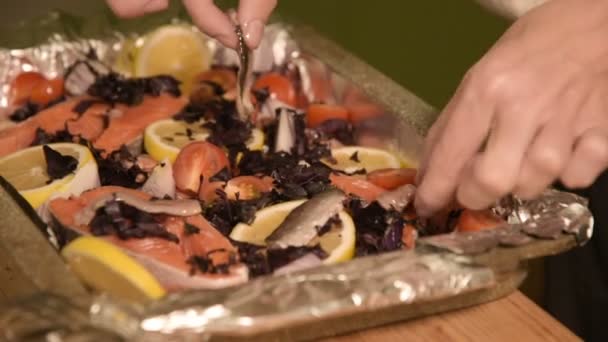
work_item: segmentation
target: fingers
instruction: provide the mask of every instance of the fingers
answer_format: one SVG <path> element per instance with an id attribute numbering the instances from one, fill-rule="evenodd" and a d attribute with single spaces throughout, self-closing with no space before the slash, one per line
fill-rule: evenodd
<path id="1" fill-rule="evenodd" d="M 486 149 L 472 165 L 468 173 L 462 175 L 462 181 L 458 189 L 457 196 L 459 203 L 465 207 L 478 210 L 483 209 L 494 203 L 499 198 L 509 193 L 516 184 L 524 155 L 537 130 L 533 115 L 524 116 L 516 115 L 517 109 L 508 108 L 496 115 L 496 122 L 487 144 Z"/>
<path id="2" fill-rule="evenodd" d="M 513 193 L 523 199 L 532 199 L 539 195 L 555 181 L 563 172 L 571 157 L 576 134 L 573 128 L 578 120 L 579 113 L 584 112 L 582 106 L 588 102 L 588 90 L 584 87 L 580 87 L 585 83 L 579 83 L 568 86 L 559 96 L 560 102 L 548 108 L 553 113 L 551 120 L 546 123 L 527 151 L 519 176 L 518 182 Z"/>
<path id="3" fill-rule="evenodd" d="M 608 133 L 606 129 L 600 128 L 595 128 L 587 131 L 578 139 L 571 159 L 561 177 L 562 182 L 569 188 L 583 188 L 588 186 L 608 167 Z"/>
<path id="4" fill-rule="evenodd" d="M 130 18 L 164 10 L 168 7 L 169 0 L 107 0 L 108 5 L 109 5 L 116 15 L 125 18 Z"/>
<path id="5" fill-rule="evenodd" d="M 240 0 L 238 11 L 238 21 L 242 26 L 245 37 L 246 44 L 252 49 L 255 49 L 259 44 L 263 35 L 265 25 L 270 15 L 276 6 L 277 4 L 277 0 Z"/>
<path id="6" fill-rule="evenodd" d="M 454 98 L 455 103 L 448 106 L 450 110 L 443 113 L 446 117 L 445 125 L 442 132 L 437 133 L 437 140 L 430 149 L 425 171 L 416 194 L 415 205 L 419 215 L 428 217 L 447 204 L 452 198 L 464 167 L 475 156 L 486 137 L 489 129 L 493 110 L 486 108 L 473 101 L 476 97 L 472 92 L 464 93 L 464 92 Z"/>
<path id="7" fill-rule="evenodd" d="M 237 44 L 237 38 L 234 26 L 229 17 L 216 6 L 212 0 L 182 0 L 197 27 L 210 36 L 216 39 L 228 47 L 232 48 L 236 48 Z"/>

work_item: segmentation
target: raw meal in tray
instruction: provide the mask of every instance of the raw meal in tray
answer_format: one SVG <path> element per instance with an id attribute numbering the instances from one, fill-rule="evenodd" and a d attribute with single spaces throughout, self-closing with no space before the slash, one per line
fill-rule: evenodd
<path id="1" fill-rule="evenodd" d="M 93 289 L 132 299 L 159 298 L 169 291 L 196 288 L 218 288 L 237 284 L 259 276 L 284 273 L 381 252 L 413 248 L 418 236 L 492 228 L 505 222 L 490 211 L 474 212 L 454 208 L 430 220 L 418 220 L 412 206 L 416 171 L 392 151 L 353 145 L 357 125 L 370 116 L 368 102 L 355 88 L 348 89 L 339 104 L 324 100 L 323 91 L 329 88 L 325 83 L 313 84 L 318 96 L 313 103 L 303 94 L 301 76 L 291 62 L 253 77 L 249 96 L 253 109 L 248 118 L 238 114 L 238 65 L 213 65 L 202 35 L 186 27 L 166 26 L 147 35 L 143 44 L 123 52 L 131 58 L 119 58 L 112 67 L 97 60 L 94 53 L 73 65 L 63 77 L 49 79 L 37 72 L 23 72 L 11 82 L 11 112 L 0 133 L 0 175 L 13 185 L 49 225 L 49 239 L 56 244 L 75 273 Z"/>

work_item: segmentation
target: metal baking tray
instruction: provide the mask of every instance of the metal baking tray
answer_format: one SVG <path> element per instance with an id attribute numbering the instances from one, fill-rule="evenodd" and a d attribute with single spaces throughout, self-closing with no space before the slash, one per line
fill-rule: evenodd
<path id="1" fill-rule="evenodd" d="M 543 201 L 525 202 L 510 198 L 500 205 L 513 211 L 512 224 L 495 232 L 450 235 L 420 239 L 415 250 L 393 252 L 377 256 L 358 258 L 344 264 L 303 271 L 294 274 L 257 279 L 233 288 L 210 291 L 195 291 L 177 294 L 145 306 L 122 303 L 106 296 L 92 295 L 85 290 L 44 236 L 44 225 L 36 220 L 32 209 L 5 183 L 0 189 L 0 297 L 4 304 L 0 308 L 0 335 L 10 340 L 25 340 L 51 333 L 63 340 L 78 336 L 99 340 L 235 340 L 284 341 L 311 340 L 438 313 L 492 301 L 515 291 L 525 278 L 527 260 L 566 251 L 590 240 L 593 220 L 584 200 L 572 194 L 548 191 Z M 343 82 L 355 84 L 373 101 L 383 106 L 387 114 L 361 129 L 368 135 L 377 135 L 370 144 L 384 144 L 396 150 L 415 164 L 423 137 L 438 113 L 418 97 L 309 27 L 285 24 L 285 29 L 297 44 L 300 55 L 322 62 Z M 223 311 L 223 315 L 210 314 L 210 310 Z"/>

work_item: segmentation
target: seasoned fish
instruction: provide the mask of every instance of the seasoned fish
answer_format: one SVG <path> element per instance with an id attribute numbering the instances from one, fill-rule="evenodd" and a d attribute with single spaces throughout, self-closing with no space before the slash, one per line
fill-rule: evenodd
<path id="1" fill-rule="evenodd" d="M 284 248 L 291 246 L 299 247 L 306 245 L 318 235 L 318 228 L 323 226 L 329 219 L 339 213 L 344 207 L 344 202 L 347 196 L 340 190 L 332 189 L 315 196 L 292 211 L 283 222 L 266 240 L 267 245 L 269 249 Z"/>
<path id="2" fill-rule="evenodd" d="M 247 280 L 247 270 L 245 266 L 232 260 L 230 255 L 236 255 L 236 250 L 227 239 L 200 215 L 195 215 L 184 217 L 165 215 L 161 222 L 166 231 L 176 237 L 177 241 L 159 237 L 150 237 L 121 239 L 116 234 L 102 235 L 104 239 L 122 248 L 149 270 L 168 291 L 192 288 L 219 288 L 237 284 Z M 50 212 L 56 223 L 56 228 L 79 234 L 91 234 L 91 226 L 87 224 L 81 224 L 77 222 L 78 214 L 88 206 L 114 193 L 122 193 L 129 197 L 136 197 L 145 201 L 150 201 L 150 196 L 140 191 L 112 186 L 107 186 L 91 190 L 76 198 L 66 199 L 56 199 L 50 202 L 49 207 Z M 196 272 L 191 275 L 192 265 L 187 261 L 194 256 L 204 256 L 215 265 L 229 264 L 225 272 L 207 273 Z"/>

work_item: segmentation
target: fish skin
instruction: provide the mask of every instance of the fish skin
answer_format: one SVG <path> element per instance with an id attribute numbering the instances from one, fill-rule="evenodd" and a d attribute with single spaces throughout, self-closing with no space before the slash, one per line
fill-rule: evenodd
<path id="1" fill-rule="evenodd" d="M 286 248 L 290 246 L 299 247 L 306 245 L 318 235 L 317 228 L 322 226 L 332 217 L 339 213 L 344 207 L 344 202 L 347 197 L 342 191 L 335 189 L 331 189 L 315 196 L 293 210 L 286 218 L 283 222 L 265 241 L 269 249 L 279 249 Z"/>

